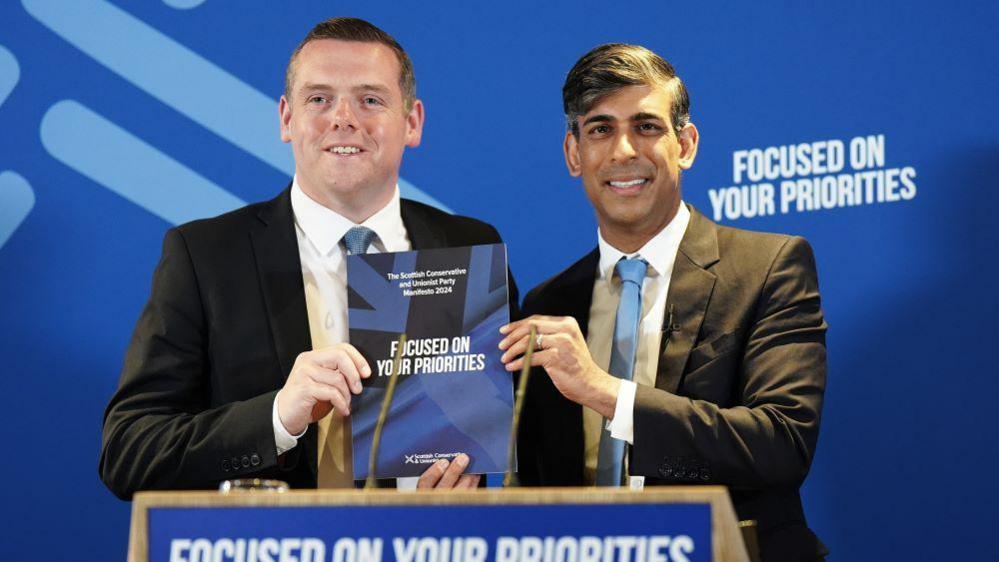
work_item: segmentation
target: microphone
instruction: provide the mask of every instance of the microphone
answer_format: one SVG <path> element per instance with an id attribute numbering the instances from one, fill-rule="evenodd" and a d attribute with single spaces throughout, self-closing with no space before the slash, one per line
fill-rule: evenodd
<path id="1" fill-rule="evenodd" d="M 399 375 L 403 350 L 408 336 L 404 333 L 399 336 L 398 344 L 392 366 L 392 371 L 374 430 L 368 467 L 368 474 L 364 486 L 364 490 L 377 488 L 375 472 L 382 432 L 394 394 Z"/>
<path id="2" fill-rule="evenodd" d="M 531 359 L 536 341 L 536 327 L 532 326 L 530 330 L 528 347 L 524 356 L 524 364 L 521 371 L 517 391 L 516 389 L 507 461 L 507 469 L 504 475 L 503 488 L 519 485 L 518 479 L 513 469 L 517 439 L 519 431 L 519 422 L 528 384 L 528 380 L 531 369 Z"/>
<path id="3" fill-rule="evenodd" d="M 669 306 L 669 310 L 668 317 L 666 324 L 663 331 L 665 331 L 668 339 L 675 332 L 679 332 L 681 328 L 679 324 L 674 322 L 675 305 L 671 303 Z"/>

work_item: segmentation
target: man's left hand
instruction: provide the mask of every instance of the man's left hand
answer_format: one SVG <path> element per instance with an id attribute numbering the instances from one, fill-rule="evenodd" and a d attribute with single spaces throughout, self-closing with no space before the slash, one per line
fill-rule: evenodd
<path id="1" fill-rule="evenodd" d="M 507 371 L 519 371 L 523 366 L 523 355 L 530 344 L 530 328 L 534 326 L 541 342 L 532 354 L 531 365 L 543 367 L 557 388 L 566 398 L 595 410 L 607 419 L 613 419 L 620 380 L 600 369 L 592 359 L 578 324 L 574 318 L 535 315 L 501 327 L 500 332 L 506 336 L 498 345 L 505 352 L 501 358 Z"/>
<path id="2" fill-rule="evenodd" d="M 462 474 L 471 462 L 467 454 L 461 453 L 452 462 L 442 459 L 430 466 L 418 480 L 417 489 L 435 489 L 439 490 L 454 489 L 474 489 L 478 486 L 481 476 L 477 474 L 473 475 Z"/>

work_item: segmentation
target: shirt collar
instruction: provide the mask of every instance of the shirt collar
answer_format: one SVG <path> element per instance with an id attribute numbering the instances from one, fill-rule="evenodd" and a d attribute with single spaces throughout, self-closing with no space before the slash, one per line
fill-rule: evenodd
<path id="1" fill-rule="evenodd" d="M 322 255 L 329 255 L 338 245 L 348 230 L 356 225 L 347 218 L 315 201 L 303 192 L 296 177 L 291 188 L 291 202 L 296 224 L 310 241 Z M 401 207 L 399 189 L 397 184 L 388 204 L 359 225 L 372 229 L 378 235 L 374 245 L 377 250 L 392 252 L 406 250 L 398 242 L 405 239 L 405 228 L 402 222 L 400 211 Z"/>
<path id="2" fill-rule="evenodd" d="M 679 246 L 690 220 L 690 211 L 681 200 L 677 213 L 667 225 L 636 252 L 632 254 L 625 254 L 604 240 L 598 228 L 598 245 L 600 254 L 598 274 L 599 278 L 613 278 L 615 268 L 618 261 L 623 258 L 631 258 L 640 256 L 647 261 L 650 267 L 649 275 L 670 276 Z"/>

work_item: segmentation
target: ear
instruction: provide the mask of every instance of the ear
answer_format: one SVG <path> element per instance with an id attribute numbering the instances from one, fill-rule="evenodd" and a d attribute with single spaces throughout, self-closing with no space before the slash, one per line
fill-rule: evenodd
<path id="1" fill-rule="evenodd" d="M 566 133 L 563 148 L 567 167 L 570 175 L 574 177 L 580 177 L 581 173 L 581 165 L 579 153 L 579 141 L 570 131 Z"/>
<path id="2" fill-rule="evenodd" d="M 291 128 L 291 109 L 290 104 L 285 96 L 282 95 L 279 102 L 279 114 L 281 138 L 282 142 L 287 143 L 292 141 Z"/>
<path id="3" fill-rule="evenodd" d="M 688 122 L 681 130 L 678 135 L 678 141 L 680 145 L 680 154 L 678 160 L 678 164 L 681 169 L 686 170 L 691 168 L 696 157 L 699 139 L 699 134 L 695 125 Z"/>
<path id="4" fill-rule="evenodd" d="M 422 134 L 422 130 L 425 118 L 424 107 L 421 100 L 416 99 L 413 103 L 412 107 L 406 117 L 406 146 L 413 148 L 420 146 Z"/>

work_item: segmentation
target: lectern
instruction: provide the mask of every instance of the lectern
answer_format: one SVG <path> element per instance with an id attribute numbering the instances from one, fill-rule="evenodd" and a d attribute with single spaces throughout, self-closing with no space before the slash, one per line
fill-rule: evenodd
<path id="1" fill-rule="evenodd" d="M 749 561 L 728 494 L 723 486 L 653 488 L 640 491 L 585 488 L 485 489 L 457 492 L 375 490 L 260 492 L 143 492 L 134 497 L 128 559 L 133 562 L 651 562 Z"/>

